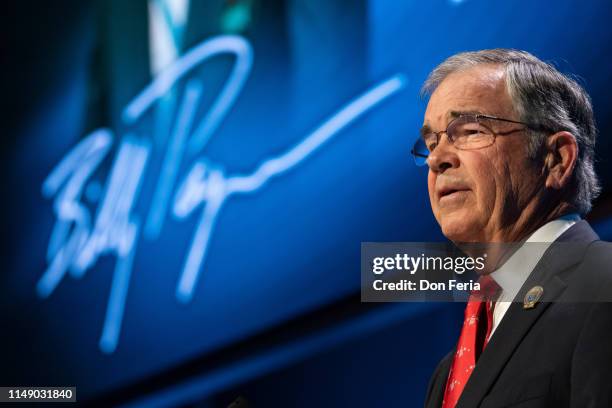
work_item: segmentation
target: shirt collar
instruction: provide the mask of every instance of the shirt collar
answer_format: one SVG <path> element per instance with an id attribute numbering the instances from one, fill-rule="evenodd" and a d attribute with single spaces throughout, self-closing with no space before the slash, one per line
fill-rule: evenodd
<path id="1" fill-rule="evenodd" d="M 491 273 L 491 276 L 502 289 L 502 293 L 499 299 L 501 301 L 512 301 L 520 289 L 542 257 L 552 242 L 553 242 L 568 229 L 581 219 L 577 213 L 571 213 L 551 221 L 543 225 L 530 235 L 525 242 L 530 245 L 523 245 L 499 268 L 495 271 Z"/>

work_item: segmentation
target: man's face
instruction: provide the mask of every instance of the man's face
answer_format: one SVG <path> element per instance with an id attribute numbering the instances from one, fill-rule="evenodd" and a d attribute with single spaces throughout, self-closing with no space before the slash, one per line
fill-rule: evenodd
<path id="1" fill-rule="evenodd" d="M 439 143 L 429 157 L 428 189 L 433 212 L 445 236 L 454 242 L 502 242 L 517 239 L 516 225 L 520 225 L 519 219 L 527 217 L 541 183 L 534 163 L 527 158 L 527 134 L 523 130 L 497 136 L 493 145 L 475 150 L 459 150 L 452 145 L 444 133 L 441 137 Z M 449 75 L 431 95 L 425 115 L 424 125 L 435 131 L 445 130 L 449 122 L 459 113 L 477 113 L 519 121 L 506 88 L 503 70 L 498 66 L 482 65 Z M 494 121 L 492 130 L 498 133 L 504 133 L 520 128 L 524 125 Z"/>

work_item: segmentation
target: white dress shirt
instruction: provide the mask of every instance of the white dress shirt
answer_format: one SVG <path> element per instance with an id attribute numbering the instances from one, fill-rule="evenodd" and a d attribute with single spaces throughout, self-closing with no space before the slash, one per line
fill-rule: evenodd
<path id="1" fill-rule="evenodd" d="M 581 219 L 578 214 L 572 213 L 549 222 L 537 229 L 524 243 L 542 243 L 528 246 L 523 245 L 499 268 L 490 275 L 502 289 L 502 291 L 495 305 L 493 313 L 493 325 L 490 336 L 491 337 L 500 323 L 509 308 L 512 301 L 520 289 L 542 257 L 550 245 L 554 241 L 568 229 Z"/>

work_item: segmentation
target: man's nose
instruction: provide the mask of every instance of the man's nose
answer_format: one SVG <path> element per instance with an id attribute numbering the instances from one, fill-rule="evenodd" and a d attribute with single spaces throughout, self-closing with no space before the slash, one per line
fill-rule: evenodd
<path id="1" fill-rule="evenodd" d="M 442 173 L 449 168 L 455 168 L 459 166 L 459 160 L 456 149 L 444 133 L 440 138 L 439 142 L 435 149 L 429 155 L 426 161 L 429 168 L 436 173 Z"/>

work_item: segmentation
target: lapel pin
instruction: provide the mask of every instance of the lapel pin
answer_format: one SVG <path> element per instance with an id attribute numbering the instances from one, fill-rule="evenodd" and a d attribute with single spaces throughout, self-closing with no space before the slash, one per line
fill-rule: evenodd
<path id="1" fill-rule="evenodd" d="M 526 294 L 524 298 L 523 307 L 525 309 L 530 309 L 534 308 L 536 304 L 541 298 L 544 291 L 543 287 L 538 285 L 530 289 Z"/>

